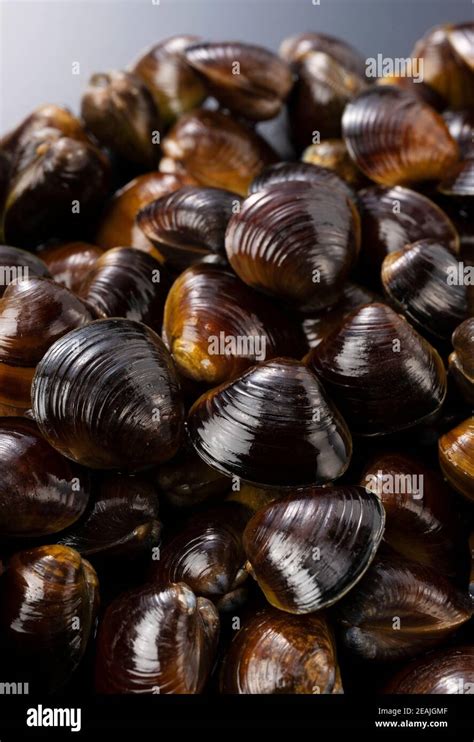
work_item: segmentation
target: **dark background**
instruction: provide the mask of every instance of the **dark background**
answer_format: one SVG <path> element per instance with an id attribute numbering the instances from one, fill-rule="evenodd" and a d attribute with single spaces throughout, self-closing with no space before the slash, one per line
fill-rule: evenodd
<path id="1" fill-rule="evenodd" d="M 379 52 L 390 57 L 408 56 L 415 41 L 431 26 L 450 21 L 455 22 L 472 19 L 474 14 L 473 0 L 320 0 L 320 5 L 313 5 L 313 0 L 162 0 L 156 5 L 150 0 L 0 0 L 0 132 L 4 132 L 38 105 L 46 102 L 64 104 L 77 111 L 81 94 L 91 73 L 125 67 L 146 47 L 173 34 L 192 33 L 211 39 L 252 41 L 276 49 L 286 35 L 305 30 L 325 32 L 348 40 L 366 56 L 374 56 Z M 73 61 L 80 61 L 81 75 L 72 75 Z"/>

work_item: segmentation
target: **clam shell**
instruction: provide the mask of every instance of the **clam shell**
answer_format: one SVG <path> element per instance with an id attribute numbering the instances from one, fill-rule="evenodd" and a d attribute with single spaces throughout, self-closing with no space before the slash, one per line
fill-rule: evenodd
<path id="1" fill-rule="evenodd" d="M 252 120 L 262 120 L 274 118 L 279 112 L 283 102 L 290 90 L 293 83 L 293 77 L 287 64 L 270 51 L 258 46 L 236 42 L 210 42 L 195 44 L 187 48 L 184 53 L 187 61 L 202 77 L 209 92 L 225 107 L 237 114 Z"/>
<path id="2" fill-rule="evenodd" d="M 317 144 L 313 144 L 307 147 L 302 154 L 302 161 L 308 163 L 328 169 L 336 173 L 351 186 L 359 186 L 363 180 L 363 176 L 354 163 L 349 154 L 345 142 L 341 139 L 326 139 Z"/>
<path id="3" fill-rule="evenodd" d="M 454 332 L 452 336 L 452 343 L 455 351 L 449 356 L 449 371 L 454 378 L 461 392 L 468 403 L 474 404 L 474 318 L 472 317 L 465 320 Z"/>
<path id="4" fill-rule="evenodd" d="M 240 377 L 205 394 L 193 405 L 188 418 L 188 429 L 191 440 L 198 454 L 212 467 L 229 476 L 236 476 L 253 484 L 276 487 L 316 484 L 333 481 L 343 474 L 349 463 L 352 449 L 350 433 L 343 420 L 313 373 L 301 363 L 282 358 L 265 362 L 248 370 Z"/>
<path id="5" fill-rule="evenodd" d="M 343 135 L 350 154 L 358 166 L 366 175 L 379 184 L 391 186 L 408 184 L 428 180 L 439 180 L 444 177 L 447 170 L 455 165 L 459 156 L 458 148 L 441 116 L 420 100 L 399 88 L 378 86 L 361 94 L 347 105 L 342 120 Z"/>
<path id="6" fill-rule="evenodd" d="M 42 259 L 38 256 L 18 248 L 6 245 L 0 245 L 0 297 L 3 296 L 7 286 L 13 281 L 18 280 L 24 280 L 34 276 L 38 276 L 47 278 L 51 277 L 48 267 Z"/>
<path id="7" fill-rule="evenodd" d="M 336 303 L 341 295 L 345 281 L 358 253 L 360 237 L 359 217 L 351 201 L 338 191 L 330 190 L 323 185 L 305 182 L 288 182 L 254 194 L 245 199 L 240 212 L 234 215 L 228 225 L 226 236 L 226 253 L 231 266 L 240 278 L 250 286 L 280 298 L 306 312 L 319 310 Z"/>
<path id="8" fill-rule="evenodd" d="M 474 194 L 474 156 L 460 162 L 440 184 L 438 190 L 443 194 L 456 197 L 470 199 Z"/>
<path id="9" fill-rule="evenodd" d="M 268 606 L 259 610 L 246 621 L 233 640 L 223 663 L 220 687 L 223 694 L 342 694 L 342 689 L 334 639 L 326 619 L 322 614 L 302 616 L 289 615 Z"/>
<path id="10" fill-rule="evenodd" d="M 197 454 L 191 445 L 184 445 L 173 459 L 160 467 L 157 476 L 157 481 L 161 494 L 172 506 L 177 508 L 194 506 L 209 499 L 221 497 L 230 490 L 231 482 L 229 478 L 207 465 Z"/>
<path id="11" fill-rule="evenodd" d="M 308 52 L 318 51 L 323 52 L 333 58 L 343 66 L 352 72 L 361 76 L 365 76 L 365 59 L 355 48 L 343 40 L 329 35 L 314 32 L 298 33 L 287 38 L 281 43 L 279 52 L 281 57 L 290 63 L 298 63 L 303 59 Z"/>
<path id="12" fill-rule="evenodd" d="M 33 416 L 46 440 L 65 456 L 91 468 L 138 469 L 170 459 L 178 449 L 182 432 L 183 409 L 177 377 L 170 355 L 161 340 L 152 330 L 137 322 L 124 319 L 109 319 L 96 321 L 61 338 L 49 349 L 38 366 L 32 385 Z"/>
<path id="13" fill-rule="evenodd" d="M 59 244 L 50 246 L 41 251 L 41 259 L 45 262 L 49 269 L 54 280 L 74 292 L 77 293 L 87 275 L 103 252 L 101 248 L 95 245 L 79 241 Z"/>
<path id="14" fill-rule="evenodd" d="M 446 374 L 442 360 L 436 350 L 426 341 L 399 315 L 384 304 L 375 303 L 358 308 L 344 320 L 343 324 L 312 351 L 308 359 L 308 365 L 318 376 L 350 425 L 351 431 L 356 434 L 373 436 L 386 434 L 411 427 L 431 417 L 440 409 L 446 394 Z"/>
<path id="15" fill-rule="evenodd" d="M 383 693 L 394 694 L 458 694 L 468 693 L 474 682 L 474 647 L 468 645 L 459 647 L 451 647 L 431 653 L 425 657 L 418 658 L 398 672 L 389 682 Z"/>
<path id="16" fill-rule="evenodd" d="M 328 188 L 340 191 L 343 195 L 352 199 L 355 203 L 356 197 L 355 191 L 340 177 L 332 170 L 305 162 L 282 162 L 270 166 L 264 169 L 254 180 L 251 184 L 249 190 L 249 195 L 278 185 L 292 181 L 302 181 L 326 186 Z"/>
<path id="17" fill-rule="evenodd" d="M 442 472 L 450 484 L 459 492 L 470 500 L 474 500 L 474 417 L 469 417 L 439 439 L 439 461 Z"/>
<path id="18" fill-rule="evenodd" d="M 378 498 L 360 487 L 334 486 L 291 493 L 288 497 L 271 502 L 252 517 L 244 532 L 243 542 L 252 572 L 269 603 L 280 610 L 298 614 L 312 613 L 335 603 L 358 582 L 374 558 L 383 534 L 385 517 L 383 508 Z"/>

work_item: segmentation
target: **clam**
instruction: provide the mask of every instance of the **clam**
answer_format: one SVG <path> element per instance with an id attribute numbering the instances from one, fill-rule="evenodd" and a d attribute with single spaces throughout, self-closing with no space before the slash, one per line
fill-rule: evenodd
<path id="1" fill-rule="evenodd" d="M 41 258 L 47 266 L 54 280 L 74 292 L 78 292 L 82 283 L 103 252 L 101 248 L 95 245 L 80 241 L 76 242 L 69 242 L 51 245 L 42 250 L 40 254 Z"/>
<path id="2" fill-rule="evenodd" d="M 439 191 L 445 195 L 456 198 L 462 202 L 464 200 L 468 202 L 474 194 L 474 157 L 470 157 L 461 161 L 457 166 L 453 167 L 449 173 L 443 179 L 439 186 Z"/>
<path id="3" fill-rule="evenodd" d="M 202 691 L 212 668 L 219 630 L 219 620 L 217 612 L 212 603 L 204 598 L 197 598 L 185 584 L 172 584 L 161 590 L 149 585 L 121 595 L 107 609 L 99 629 L 96 668 L 96 688 L 98 693 L 127 694 L 196 694 Z"/>
<path id="4" fill-rule="evenodd" d="M 254 292 L 238 279 L 230 270 L 209 264 L 194 265 L 181 274 L 173 285 L 166 300 L 163 336 L 182 375 L 195 381 L 215 386 L 236 376 L 255 363 L 280 355 L 299 357 L 304 353 L 305 346 L 303 336 L 297 325 L 266 298 Z"/>
<path id="5" fill-rule="evenodd" d="M 138 213 L 136 221 L 147 239 L 153 243 L 169 264 L 178 269 L 185 268 L 208 253 L 224 253 L 225 233 L 229 218 L 240 209 L 242 199 L 239 195 L 223 189 L 187 186 L 151 202 Z"/>
<path id="6" fill-rule="evenodd" d="M 289 359 L 281 358 L 266 361 L 249 369 L 241 376 L 206 393 L 197 400 L 189 412 L 188 429 L 192 444 L 206 463 L 223 473 L 257 485 L 279 487 L 318 484 L 333 481 L 342 475 L 348 466 L 352 449 L 350 433 L 345 423 L 313 373 L 302 364 Z"/>
<path id="7" fill-rule="evenodd" d="M 443 117 L 447 124 L 451 135 L 459 145 L 460 151 L 464 159 L 469 159 L 473 151 L 474 137 L 474 111 L 470 110 L 462 111 L 444 111 Z"/>
<path id="8" fill-rule="evenodd" d="M 341 325 L 311 352 L 308 359 L 308 365 L 317 375 L 340 409 L 354 434 L 376 436 L 407 429 L 430 419 L 439 411 L 446 395 L 446 374 L 443 363 L 437 351 L 414 330 L 405 320 L 386 305 L 379 303 L 361 306 L 348 316 Z"/>
<path id="9" fill-rule="evenodd" d="M 474 417 L 469 417 L 439 438 L 439 461 L 442 472 L 450 484 L 459 492 L 470 500 L 474 500 Z"/>
<path id="10" fill-rule="evenodd" d="M 338 602 L 360 579 L 374 558 L 383 535 L 385 516 L 379 499 L 362 488 L 350 486 L 333 486 L 293 492 L 288 496 L 270 503 L 256 512 L 245 528 L 243 540 L 251 571 L 270 604 L 281 610 L 297 614 L 312 613 Z"/>
<path id="11" fill-rule="evenodd" d="M 439 644 L 471 618 L 473 610 L 468 593 L 455 588 L 445 577 L 425 566 L 390 554 L 378 556 L 359 584 L 338 605 L 336 610 L 344 644 L 354 654 L 366 660 L 388 661 L 412 657 L 423 651 Z"/>
<path id="12" fill-rule="evenodd" d="M 8 561 L 7 568 L 0 578 L 1 607 L 0 612 L 0 623 L 4 645 L 3 663 L 7 669 L 11 663 L 10 677 L 19 677 L 22 682 L 33 681 L 33 685 L 49 692 L 58 690 L 66 683 L 81 661 L 93 630 L 98 606 L 98 582 L 96 574 L 91 565 L 74 550 L 60 545 L 39 546 L 16 554 Z"/>
<path id="13" fill-rule="evenodd" d="M 240 211 L 231 218 L 226 232 L 226 253 L 231 266 L 240 278 L 250 286 L 277 297 L 306 312 L 317 311 L 336 303 L 341 296 L 345 281 L 355 261 L 359 249 L 360 233 L 359 217 L 353 203 L 339 191 L 306 182 L 288 182 L 253 194 L 245 200 Z"/>
<path id="14" fill-rule="evenodd" d="M 191 445 L 185 443 L 175 457 L 161 466 L 157 474 L 157 483 L 163 496 L 172 506 L 177 508 L 193 506 L 205 501 L 222 497 L 230 490 L 231 482 L 229 478 L 207 465 L 196 453 Z"/>
<path id="15" fill-rule="evenodd" d="M 385 688 L 383 693 L 394 694 L 462 694 L 471 693 L 474 686 L 474 647 L 469 645 L 451 647 L 435 651 L 423 657 L 417 659 L 401 669 L 389 682 Z"/>
<path id="16" fill-rule="evenodd" d="M 305 149 L 302 154 L 302 162 L 309 163 L 333 171 L 349 184 L 352 186 L 357 186 L 361 184 L 363 177 L 351 158 L 348 152 L 345 142 L 341 139 L 326 139 L 317 144 L 312 144 Z"/>
<path id="17" fill-rule="evenodd" d="M 293 84 L 292 74 L 287 64 L 270 51 L 258 46 L 236 42 L 195 43 L 186 49 L 184 54 L 187 61 L 201 76 L 209 93 L 218 100 L 221 105 L 236 114 L 251 120 L 271 119 L 277 115 Z"/>
<path id="18" fill-rule="evenodd" d="M 79 519 L 86 507 L 89 496 L 89 483 L 87 473 L 56 452 L 41 436 L 33 421 L 11 417 L 0 419 L 0 533 L 2 537 L 20 537 L 43 536 L 61 531 Z"/>
<path id="19" fill-rule="evenodd" d="M 454 350 L 449 357 L 449 370 L 458 387 L 468 403 L 474 404 L 474 318 L 470 317 L 460 324 L 455 330 L 452 335 L 452 343 Z"/>
<path id="20" fill-rule="evenodd" d="M 201 185 L 225 189 L 245 196 L 250 183 L 263 168 L 277 160 L 277 156 L 270 146 L 257 134 L 251 129 L 221 112 L 199 109 L 182 116 L 162 141 L 163 152 L 167 159 L 179 165 L 187 175 L 192 177 Z M 162 161 L 159 170 L 164 170 Z"/>
<path id="21" fill-rule="evenodd" d="M 344 40 L 329 35 L 313 32 L 305 32 L 296 34 L 283 40 L 280 46 L 279 52 L 281 57 L 291 64 L 296 64 L 302 60 L 309 52 L 319 51 L 325 53 L 334 59 L 350 71 L 360 76 L 364 76 L 365 72 L 365 59 L 358 51 Z"/>
<path id="22" fill-rule="evenodd" d="M 379 184 L 388 186 L 409 184 L 429 180 L 439 180 L 444 177 L 447 170 L 455 165 L 459 156 L 458 147 L 441 116 L 420 100 L 400 88 L 378 86 L 362 93 L 348 104 L 342 117 L 342 131 L 349 152 L 359 168 L 370 178 Z"/>
<path id="23" fill-rule="evenodd" d="M 2 297 L 7 287 L 11 282 L 24 280 L 34 276 L 38 276 L 47 278 L 51 277 L 48 267 L 40 257 L 25 250 L 6 245 L 0 245 L 0 298 Z"/>
<path id="24" fill-rule="evenodd" d="M 326 618 L 321 614 L 299 616 L 287 614 L 268 606 L 258 610 L 248 618 L 233 640 L 225 658 L 221 674 L 221 692 L 229 694 L 341 694 L 342 688 L 334 639 Z"/>
<path id="25" fill-rule="evenodd" d="M 68 458 L 91 468 L 108 469 L 138 469 L 168 460 L 177 452 L 182 434 L 183 408 L 177 376 L 169 353 L 160 339 L 152 330 L 138 322 L 124 319 L 104 319 L 69 333 L 51 346 L 37 367 L 32 388 L 33 413 L 42 434 L 51 445 Z"/>
<path id="26" fill-rule="evenodd" d="M 343 195 L 355 201 L 356 197 L 355 192 L 341 177 L 332 170 L 312 164 L 308 162 L 282 162 L 270 166 L 264 169 L 253 181 L 250 186 L 249 191 L 249 195 L 278 185 L 284 183 L 295 181 L 302 181 L 324 186 L 328 188 L 340 191 Z"/>

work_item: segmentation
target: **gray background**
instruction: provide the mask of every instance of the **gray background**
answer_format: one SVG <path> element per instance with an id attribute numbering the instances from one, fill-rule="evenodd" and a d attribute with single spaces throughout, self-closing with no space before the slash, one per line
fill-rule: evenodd
<path id="1" fill-rule="evenodd" d="M 193 33 L 209 39 L 241 40 L 255 42 L 277 49 L 282 38 L 297 31 L 314 30 L 339 36 L 351 42 L 366 56 L 374 56 L 379 52 L 389 57 L 409 55 L 414 43 L 429 27 L 447 21 L 455 22 L 474 18 L 473 0 L 320 0 L 320 5 L 313 5 L 312 0 L 162 0 L 156 5 L 150 0 L 0 0 L 0 132 L 4 132 L 39 104 L 50 102 L 67 105 L 77 112 L 82 89 L 93 72 L 125 67 L 145 47 L 176 33 Z M 80 61 L 81 75 L 72 75 L 73 61 Z"/>

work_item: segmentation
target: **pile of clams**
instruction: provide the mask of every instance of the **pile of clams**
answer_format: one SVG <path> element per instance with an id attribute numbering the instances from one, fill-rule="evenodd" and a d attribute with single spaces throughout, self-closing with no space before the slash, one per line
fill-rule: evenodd
<path id="1" fill-rule="evenodd" d="M 56 105 L 42 105 L 0 140 L 0 630 L 2 677 L 30 683 L 30 692 L 64 692 L 84 686 L 100 694 L 351 694 L 364 676 L 377 693 L 458 693 L 474 684 L 473 610 L 474 482 L 474 258 L 472 232 L 474 184 L 474 24 L 436 27 L 416 44 L 413 55 L 424 60 L 425 78 L 419 86 L 403 77 L 370 78 L 364 58 L 346 42 L 316 32 L 285 38 L 278 54 L 251 44 L 180 36 L 158 43 L 123 70 L 94 73 L 82 98 L 79 117 Z M 294 155 L 284 161 L 260 124 L 273 119 Z"/>

